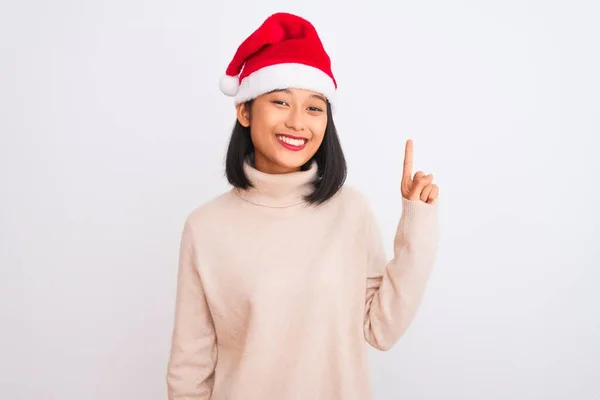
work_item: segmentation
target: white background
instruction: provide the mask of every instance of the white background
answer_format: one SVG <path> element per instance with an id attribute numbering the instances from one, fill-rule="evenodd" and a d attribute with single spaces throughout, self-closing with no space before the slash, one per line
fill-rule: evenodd
<path id="1" fill-rule="evenodd" d="M 239 44 L 273 11 L 291 11 L 315 23 L 331 56 L 339 88 L 340 109 L 335 117 L 349 163 L 349 182 L 364 191 L 373 202 L 390 253 L 395 225 L 400 215 L 399 183 L 405 139 L 415 140 L 415 168 L 434 173 L 440 188 L 442 239 L 438 261 L 424 303 L 413 325 L 390 352 L 370 351 L 375 400 L 597 400 L 600 396 L 600 215 L 598 211 L 600 108 L 600 5 L 594 1 L 471 1 L 375 2 L 352 5 L 347 1 L 90 1 L 4 1 L 0 7 L 0 399 L 166 400 L 165 374 L 171 335 L 179 238 L 184 218 L 193 208 L 228 188 L 223 177 L 223 157 L 235 114 L 231 100 L 218 91 L 218 81 Z"/>

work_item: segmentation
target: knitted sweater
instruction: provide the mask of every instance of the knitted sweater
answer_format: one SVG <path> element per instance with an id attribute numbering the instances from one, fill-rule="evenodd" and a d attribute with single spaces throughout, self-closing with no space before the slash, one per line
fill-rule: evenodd
<path id="1" fill-rule="evenodd" d="M 393 259 L 387 261 L 376 221 L 367 201 L 357 190 L 346 185 L 328 203 L 310 207 L 301 197 L 310 192 L 317 170 L 314 162 L 310 170 L 275 176 L 263 173 L 246 164 L 245 169 L 255 188 L 247 190 L 233 189 L 207 202 L 191 212 L 184 224 L 180 250 L 173 335 L 167 375 L 168 396 L 169 400 L 366 400 L 371 398 L 366 342 L 380 350 L 389 350 L 410 325 L 418 308 L 435 261 L 438 236 L 437 205 L 402 199 L 402 213 L 395 237 Z"/>

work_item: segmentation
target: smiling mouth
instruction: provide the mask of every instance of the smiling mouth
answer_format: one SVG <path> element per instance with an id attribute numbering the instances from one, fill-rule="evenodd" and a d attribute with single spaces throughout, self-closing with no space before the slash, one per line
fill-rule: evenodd
<path id="1" fill-rule="evenodd" d="M 278 140 L 287 147 L 291 146 L 297 148 L 301 148 L 306 144 L 308 140 L 304 138 L 290 136 L 288 135 L 277 134 L 276 136 Z"/>

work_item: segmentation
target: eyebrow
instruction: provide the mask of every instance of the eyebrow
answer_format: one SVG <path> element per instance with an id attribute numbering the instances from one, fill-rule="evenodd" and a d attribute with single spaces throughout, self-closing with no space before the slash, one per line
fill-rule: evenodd
<path id="1" fill-rule="evenodd" d="M 324 96 L 316 94 L 311 94 L 311 97 L 321 100 L 325 103 L 327 103 L 327 99 Z M 291 94 L 291 91 L 288 89 L 276 89 L 269 92 L 270 93 L 283 92 L 289 94 Z"/>

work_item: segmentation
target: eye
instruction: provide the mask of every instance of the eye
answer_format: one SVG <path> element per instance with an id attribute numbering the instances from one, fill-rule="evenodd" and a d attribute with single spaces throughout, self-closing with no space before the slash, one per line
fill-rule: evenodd
<path id="1" fill-rule="evenodd" d="M 310 107 L 308 108 L 310 111 L 317 112 L 322 112 L 323 110 L 321 108 L 317 107 Z"/>
<path id="2" fill-rule="evenodd" d="M 273 104 L 282 105 L 288 105 L 285 101 L 281 100 L 273 100 L 272 102 Z"/>

